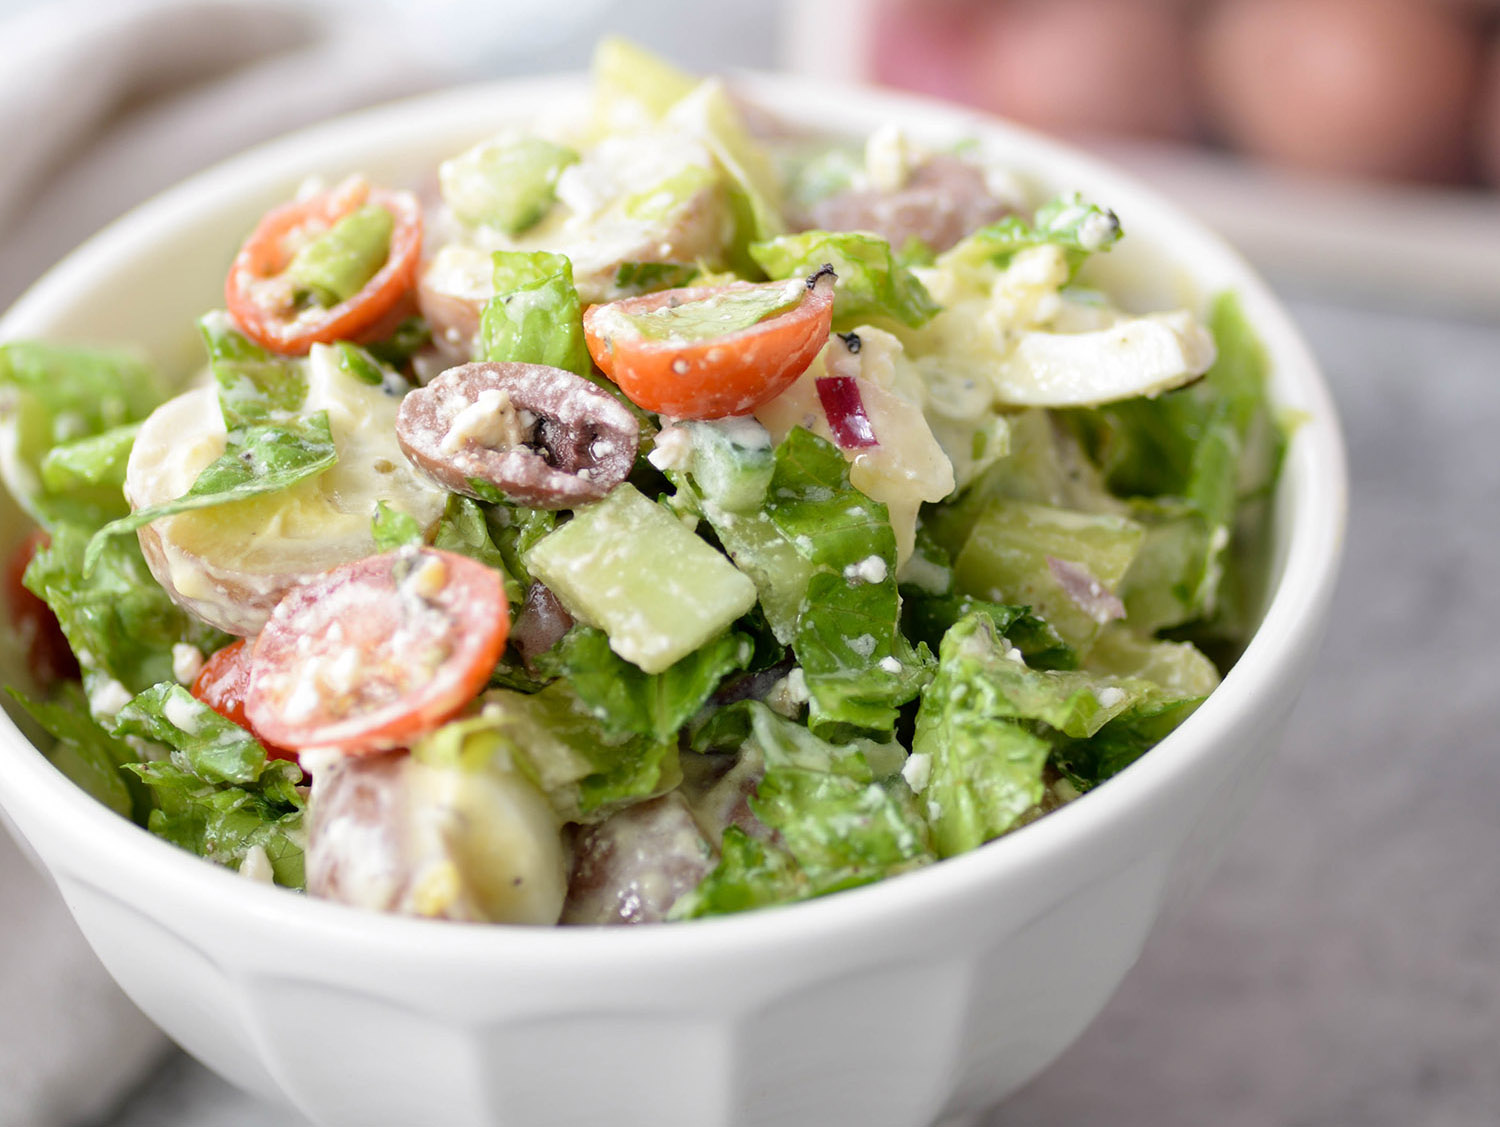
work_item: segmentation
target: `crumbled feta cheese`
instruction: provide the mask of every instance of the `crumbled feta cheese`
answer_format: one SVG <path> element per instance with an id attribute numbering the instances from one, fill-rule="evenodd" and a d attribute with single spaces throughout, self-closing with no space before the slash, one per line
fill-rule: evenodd
<path id="1" fill-rule="evenodd" d="M 878 664 L 880 669 L 886 672 L 894 675 L 900 673 L 902 668 L 900 661 L 892 656 L 888 656 L 881 659 Z"/>
<path id="2" fill-rule="evenodd" d="M 1111 685 L 1099 691 L 1096 698 L 1101 708 L 1111 709 L 1122 703 L 1126 698 L 1126 694 L 1120 687 Z"/>
<path id="3" fill-rule="evenodd" d="M 880 584 L 887 578 L 888 569 L 884 559 L 879 556 L 872 555 L 844 568 L 844 577 L 849 583 L 860 582 L 871 584 Z"/>
<path id="4" fill-rule="evenodd" d="M 118 681 L 108 680 L 93 687 L 89 694 L 90 709 L 96 719 L 113 719 L 132 699 L 132 694 Z"/>
<path id="5" fill-rule="evenodd" d="M 902 769 L 902 775 L 913 792 L 919 794 L 925 789 L 930 781 L 932 764 L 930 755 L 926 753 L 914 753 L 908 757 Z"/>
<path id="6" fill-rule="evenodd" d="M 200 729 L 200 714 L 194 703 L 175 694 L 167 697 L 163 707 L 163 717 L 175 727 L 189 736 L 196 735 Z"/>
<path id="7" fill-rule="evenodd" d="M 904 134 L 897 126 L 888 123 L 876 129 L 868 138 L 865 149 L 865 170 L 871 186 L 880 192 L 895 192 L 905 187 L 913 165 L 913 154 Z"/>
<path id="8" fill-rule="evenodd" d="M 454 415 L 439 447 L 445 453 L 455 453 L 472 443 L 491 450 L 506 450 L 522 445 L 528 436 L 521 414 L 513 405 L 507 391 L 495 388 L 487 388 L 479 393 L 475 400 Z"/>
<path id="9" fill-rule="evenodd" d="M 878 643 L 872 634 L 862 634 L 858 636 L 847 639 L 847 644 L 851 651 L 863 658 L 869 658 L 873 653 Z"/>
<path id="10" fill-rule="evenodd" d="M 177 643 L 172 646 L 172 666 L 174 678 L 182 685 L 191 685 L 201 672 L 205 661 L 204 656 L 198 648 L 186 643 Z"/>
<path id="11" fill-rule="evenodd" d="M 673 470 L 686 470 L 690 464 L 694 448 L 693 437 L 688 427 L 673 424 L 664 427 L 656 436 L 653 449 L 647 456 L 648 461 L 656 468 L 664 473 Z"/>
<path id="12" fill-rule="evenodd" d="M 274 883 L 274 872 L 272 864 L 264 847 L 260 845 L 253 845 L 247 851 L 238 869 L 240 875 L 255 881 L 268 884 Z"/>

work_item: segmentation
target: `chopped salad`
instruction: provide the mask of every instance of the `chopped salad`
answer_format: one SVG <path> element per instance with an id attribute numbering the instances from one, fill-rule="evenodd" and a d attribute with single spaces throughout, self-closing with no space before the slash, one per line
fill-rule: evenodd
<path id="1" fill-rule="evenodd" d="M 1089 262 L 1124 237 L 1120 217 L 1076 193 L 1035 201 L 976 147 L 928 148 L 893 125 L 860 142 L 751 129 L 730 92 L 612 40 L 599 48 L 590 120 L 488 137 L 443 163 L 428 196 L 361 178 L 310 186 L 260 220 L 228 268 L 222 304 L 199 321 L 206 366 L 179 391 L 131 353 L 25 341 L 0 344 L 0 468 L 37 530 L 13 562 L 7 600 L 37 684 L 10 694 L 54 740 L 53 762 L 97 799 L 173 843 L 247 876 L 372 909 L 444 919 L 552 925 L 672 921 L 799 901 L 918 869 L 1010 833 L 1126 769 L 1202 703 L 1249 634 L 1257 557 L 1284 439 L 1267 398 L 1267 360 L 1230 293 L 1199 309 L 1136 314 L 1090 280 Z"/>

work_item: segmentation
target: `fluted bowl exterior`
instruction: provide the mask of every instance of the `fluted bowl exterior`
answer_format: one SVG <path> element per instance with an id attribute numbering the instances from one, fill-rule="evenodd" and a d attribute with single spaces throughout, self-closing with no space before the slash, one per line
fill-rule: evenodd
<path id="1" fill-rule="evenodd" d="M 1107 1002 L 1163 911 L 1201 882 L 1256 789 L 1317 647 L 1342 546 L 1346 474 L 1336 418 L 1312 358 L 1274 298 L 1234 252 L 1148 190 L 1079 153 L 1003 123 L 918 99 L 781 78 L 742 76 L 735 84 L 781 117 L 822 132 L 860 134 L 891 120 L 931 143 L 973 136 L 1041 188 L 1080 188 L 1119 211 L 1131 235 L 1107 263 L 1141 307 L 1193 303 L 1233 287 L 1272 354 L 1276 400 L 1299 417 L 1276 502 L 1272 572 L 1261 629 L 1218 691 L 1168 739 L 1108 784 L 996 843 L 922 871 L 815 902 L 724 919 L 630 929 L 538 929 L 447 924 L 369 914 L 254 884 L 176 849 L 100 807 L 55 770 L 8 718 L 0 717 L 0 809 L 56 881 L 86 937 L 128 994 L 184 1048 L 234 1083 L 327 1125 L 573 1125 L 911 1127 L 972 1114 L 996 1103 L 1057 1057 Z M 51 271 L 0 321 L 0 336 L 139 343 L 167 369 L 187 371 L 196 362 L 193 320 L 216 300 L 228 259 L 260 213 L 312 173 L 416 183 L 441 159 L 506 124 L 584 105 L 580 78 L 470 87 L 370 111 L 289 137 L 204 173 L 118 221 Z M 1 539 L 18 540 L 22 523 L 12 507 L 0 513 Z"/>

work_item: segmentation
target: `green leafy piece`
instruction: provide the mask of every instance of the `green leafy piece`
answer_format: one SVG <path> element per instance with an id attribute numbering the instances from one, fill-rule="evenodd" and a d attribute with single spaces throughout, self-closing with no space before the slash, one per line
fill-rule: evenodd
<path id="1" fill-rule="evenodd" d="M 206 783 L 242 785 L 258 781 L 268 762 L 264 748 L 248 730 L 223 717 L 175 682 L 164 682 L 148 688 L 123 707 L 115 718 L 115 732 L 122 736 L 134 736 L 164 745 L 178 753 L 180 765 Z"/>
<path id="2" fill-rule="evenodd" d="M 117 490 L 123 488 L 129 456 L 140 428 L 140 423 L 133 423 L 52 447 L 43 458 L 39 468 L 42 486 L 48 494 L 63 495 L 102 487 Z"/>
<path id="3" fill-rule="evenodd" d="M 293 286 L 294 296 L 322 308 L 330 308 L 353 297 L 376 275 L 388 259 L 395 219 L 385 207 L 371 204 L 356 209 L 338 220 L 329 229 L 298 249 L 286 267 L 284 276 Z"/>
<path id="4" fill-rule="evenodd" d="M 96 527 L 127 511 L 126 503 L 111 474 L 84 474 L 84 480 L 65 472 L 49 487 L 42 475 L 43 462 L 53 449 L 95 437 L 141 421 L 165 398 L 164 389 L 153 370 L 137 357 L 121 352 L 14 340 L 0 346 L 0 470 L 20 505 L 33 520 L 47 528 L 62 522 Z"/>
<path id="5" fill-rule="evenodd" d="M 150 790 L 156 806 L 146 821 L 149 829 L 173 843 L 230 868 L 238 868 L 255 845 L 265 849 L 277 884 L 303 888 L 302 816 L 306 802 L 296 785 L 302 781 L 302 771 L 292 762 L 268 759 L 263 748 L 246 730 L 219 715 L 177 683 L 161 683 L 141 692 L 116 717 L 117 734 L 147 739 L 170 749 L 170 759 L 127 766 Z"/>
<path id="6" fill-rule="evenodd" d="M 514 577 L 521 589 L 531 586 L 532 577 L 525 563 L 526 554 L 557 527 L 557 514 L 552 511 L 531 509 L 501 501 L 489 507 L 487 518 L 488 531 L 506 573 Z M 465 510 L 462 522 L 455 521 L 455 526 L 466 530 L 465 539 L 477 540 L 478 530 L 473 521 L 473 513 L 486 514 L 471 502 L 472 508 Z"/>
<path id="7" fill-rule="evenodd" d="M 490 226 L 513 236 L 539 223 L 555 202 L 557 179 L 563 170 L 580 159 L 576 151 L 535 136 L 522 136 L 496 139 L 478 145 L 439 166 L 441 194 L 459 220 L 467 224 Z"/>
<path id="8" fill-rule="evenodd" d="M 723 835 L 719 864 L 694 890 L 679 898 L 668 915 L 670 919 L 687 919 L 729 914 L 799 901 L 812 896 L 811 883 L 787 849 L 753 839 L 739 827 L 731 824 Z"/>
<path id="9" fill-rule="evenodd" d="M 1136 398 L 1077 413 L 1075 419 L 1112 492 L 1141 499 L 1136 508 L 1150 530 L 1138 564 L 1126 578 L 1123 594 L 1131 614 L 1150 630 L 1178 626 L 1213 613 L 1225 568 L 1250 562 L 1256 556 L 1256 528 L 1237 529 L 1239 508 L 1266 495 L 1278 474 L 1285 438 L 1272 416 L 1267 391 L 1269 360 L 1233 293 L 1226 293 L 1216 299 L 1209 324 L 1218 348 L 1218 360 L 1201 381 L 1150 400 Z"/>
<path id="10" fill-rule="evenodd" d="M 1018 215 L 1009 215 L 971 234 L 936 260 L 937 269 L 973 269 L 991 265 L 1003 268 L 1017 252 L 1043 245 L 1056 245 L 1065 252 L 1071 271 L 1074 275 L 1089 255 L 1110 250 L 1123 234 L 1118 218 L 1112 211 L 1089 202 L 1076 192 L 1050 201 L 1038 209 L 1030 222 Z"/>
<path id="11" fill-rule="evenodd" d="M 587 377 L 592 364 L 583 335 L 581 303 L 573 281 L 572 264 L 566 256 L 547 252 L 496 251 L 493 256 L 495 294 L 482 313 L 478 352 L 489 361 L 535 363 L 559 368 Z"/>
<path id="12" fill-rule="evenodd" d="M 400 322 L 390 336 L 380 341 L 372 342 L 365 347 L 368 354 L 380 363 L 397 369 L 409 361 L 413 356 L 432 342 L 431 327 L 423 317 L 414 315 Z M 339 347 L 346 345 L 352 350 L 359 347 L 341 341 Z"/>
<path id="13" fill-rule="evenodd" d="M 1043 772 L 1052 744 L 1019 721 L 995 674 L 1017 663 L 1007 655 L 1010 649 L 987 616 L 975 613 L 957 623 L 943 639 L 936 676 L 923 692 L 913 740 L 913 755 L 926 757 L 930 778 L 921 792 L 937 853 L 944 858 L 972 849 L 1012 828 L 1021 815 L 1041 800 L 1044 791 Z"/>
<path id="14" fill-rule="evenodd" d="M 285 490 L 304 480 L 319 475 L 337 463 L 337 451 L 326 412 L 320 412 L 283 424 L 248 424 L 229 432 L 225 453 L 203 469 L 188 492 L 181 497 L 132 512 L 105 525 L 93 538 L 84 565 L 90 570 L 102 554 L 109 539 L 133 531 L 160 518 L 198 509 L 213 507 Z"/>
<path id="15" fill-rule="evenodd" d="M 1144 528 L 1124 518 L 997 498 L 987 504 L 954 563 L 957 590 L 991 602 L 1026 605 L 1050 624 L 1069 647 L 1085 652 L 1106 622 L 1125 613 L 1116 593 L 1145 536 Z"/>
<path id="16" fill-rule="evenodd" d="M 847 462 L 835 446 L 801 428 L 795 428 L 776 450 L 776 462 L 765 505 L 765 517 L 811 567 L 791 643 L 799 664 L 803 667 L 810 696 L 810 727 L 823 735 L 850 728 L 891 731 L 900 705 L 915 698 L 929 675 L 930 656 L 925 647 L 915 651 L 900 630 L 900 601 L 896 585 L 896 543 L 883 505 L 868 498 L 850 485 Z"/>
<path id="17" fill-rule="evenodd" d="M 672 106 L 694 90 L 697 79 L 628 40 L 617 36 L 605 36 L 595 46 L 591 69 L 597 118 L 606 130 L 622 114 L 625 126 L 638 127 L 640 120 L 655 121 L 665 115 Z"/>
<path id="18" fill-rule="evenodd" d="M 660 740 L 647 736 L 610 737 L 568 684 L 559 681 L 531 694 L 502 689 L 487 692 L 478 715 L 451 722 L 415 743 L 411 754 L 421 762 L 472 769 L 516 769 L 531 780 L 546 797 L 564 822 L 597 822 L 623 807 L 664 793 L 682 782 L 675 737 Z"/>
<path id="19" fill-rule="evenodd" d="M 766 763 L 765 774 L 749 804 L 758 820 L 776 833 L 776 845 L 764 845 L 726 830 L 721 863 L 673 912 L 678 916 L 708 915 L 825 894 L 870 882 L 929 863 L 933 858 L 928 829 L 898 771 L 905 754 L 897 744 L 858 740 L 850 744 L 832 744 L 757 702 L 743 701 L 719 711 L 695 734 L 694 747 L 715 747 L 738 742 Z"/>
<path id="20" fill-rule="evenodd" d="M 672 739 L 699 710 L 727 675 L 747 667 L 754 653 L 752 639 L 735 631 L 723 634 L 656 674 L 647 674 L 612 651 L 606 634 L 590 627 L 575 627 L 551 650 L 535 659 L 539 672 L 566 680 L 582 706 L 596 719 L 609 738 L 643 734 L 661 741 Z"/>
<path id="21" fill-rule="evenodd" d="M 915 642 L 923 642 L 936 652 L 944 636 L 960 620 L 973 614 L 981 614 L 988 618 L 994 629 L 1016 647 L 1031 667 L 1042 669 L 1069 669 L 1077 666 L 1078 656 L 1050 624 L 1030 612 L 1030 607 L 996 603 L 956 594 L 934 595 L 903 587 L 902 621 L 904 632 Z"/>
<path id="22" fill-rule="evenodd" d="M 301 409 L 307 397 L 308 383 L 304 365 L 288 358 L 274 355 L 238 331 L 225 311 L 214 311 L 199 319 L 199 330 L 209 357 L 211 371 L 218 386 L 219 400 L 227 430 L 232 431 L 251 424 L 288 421 Z"/>
<path id="23" fill-rule="evenodd" d="M 25 585 L 52 608 L 83 671 L 85 684 L 92 694 L 116 682 L 133 695 L 154 684 L 173 679 L 172 647 L 179 643 L 192 645 L 207 654 L 227 644 L 227 636 L 206 626 L 172 602 L 151 574 L 134 537 L 107 540 L 92 570 L 85 575 L 83 564 L 91 530 L 73 525 L 54 526 L 50 545 L 37 553 L 25 575 Z"/>
<path id="24" fill-rule="evenodd" d="M 276 760 L 267 767 L 256 786 L 217 785 L 206 782 L 174 759 L 128 766 L 150 790 L 157 807 L 149 813 L 147 825 L 152 832 L 183 849 L 233 869 L 238 869 L 255 846 L 264 849 L 277 884 L 297 890 L 305 887 L 303 814 L 305 802 L 296 785 L 302 774 L 294 764 Z"/>
<path id="25" fill-rule="evenodd" d="M 150 807 L 150 800 L 137 779 L 121 768 L 138 759 L 129 745 L 112 735 L 90 717 L 87 704 L 76 685 L 62 686 L 60 698 L 48 702 L 36 701 L 13 689 L 6 691 L 58 743 L 47 753 L 50 761 L 70 779 L 98 801 L 123 816 L 144 822 Z"/>
<path id="26" fill-rule="evenodd" d="M 664 117 L 665 126 L 700 140 L 709 150 L 726 179 L 734 232 L 728 248 L 729 265 L 742 277 L 754 279 L 759 269 L 746 250 L 751 243 L 777 238 L 787 230 L 781 207 L 780 186 L 770 159 L 760 144 L 751 136 L 722 82 L 709 78 L 676 101 Z"/>
<path id="27" fill-rule="evenodd" d="M 407 514 L 391 508 L 383 500 L 377 503 L 375 515 L 372 520 L 372 532 L 377 550 L 382 553 L 393 551 L 404 547 L 424 544 L 425 539 L 422 527 L 416 520 Z"/>
<path id="28" fill-rule="evenodd" d="M 1202 697 L 1180 697 L 1164 693 L 1145 696 L 1126 711 L 1103 726 L 1091 737 L 1056 740 L 1051 762 L 1079 791 L 1085 791 L 1119 773 L 1160 742 L 1196 709 Z"/>
<path id="29" fill-rule="evenodd" d="M 940 308 L 921 282 L 898 259 L 887 242 L 873 235 L 851 232 L 809 231 L 751 245 L 750 254 L 772 278 L 806 277 L 829 263 L 838 275 L 834 304 L 834 328 L 844 332 L 867 323 L 894 320 L 916 329 L 931 319 Z"/>

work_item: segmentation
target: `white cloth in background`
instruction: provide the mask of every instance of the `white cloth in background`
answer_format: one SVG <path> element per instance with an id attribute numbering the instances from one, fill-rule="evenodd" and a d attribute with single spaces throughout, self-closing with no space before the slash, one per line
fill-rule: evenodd
<path id="1" fill-rule="evenodd" d="M 382 27 L 382 9 L 372 4 L 355 19 L 325 19 L 314 5 L 237 0 L 114 0 L 109 4 L 66 0 L 0 22 L 7 58 L 0 79 L 0 306 L 8 305 L 35 277 L 94 231 L 158 190 L 251 144 L 335 113 L 435 84 L 441 76 Z M 96 1121 L 105 1116 L 167 1050 L 167 1041 L 119 992 L 87 947 L 49 882 L 0 831 L 0 1126 L 67 1127 Z"/>

